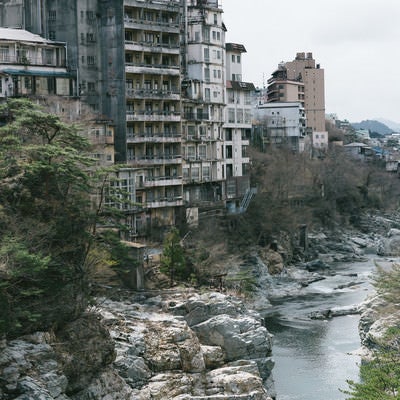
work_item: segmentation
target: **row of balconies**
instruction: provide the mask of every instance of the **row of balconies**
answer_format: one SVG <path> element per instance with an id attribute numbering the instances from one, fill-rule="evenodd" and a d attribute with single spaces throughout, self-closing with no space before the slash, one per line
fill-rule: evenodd
<path id="1" fill-rule="evenodd" d="M 139 111 L 128 111 L 126 114 L 126 121 L 144 121 L 165 122 L 180 122 L 181 116 L 179 112 L 161 111 L 150 111 L 143 110 Z"/>
<path id="2" fill-rule="evenodd" d="M 43 60 L 43 57 L 39 56 L 22 56 L 14 55 L 0 54 L 0 63 L 4 64 L 8 64 L 31 65 L 39 66 L 60 67 L 66 67 L 66 61 L 59 62 L 53 61 Z"/>
<path id="3" fill-rule="evenodd" d="M 125 40 L 125 45 L 134 45 L 143 47 L 150 48 L 150 51 L 157 51 L 157 49 L 180 49 L 180 45 L 179 42 L 159 42 L 143 41 Z"/>
<path id="4" fill-rule="evenodd" d="M 167 22 L 160 19 L 150 20 L 139 19 L 127 17 L 124 18 L 125 27 L 130 28 L 139 28 L 143 29 L 145 27 L 151 26 L 152 30 L 156 30 L 159 26 L 160 32 L 169 32 L 173 33 L 178 32 L 180 27 L 179 22 L 173 20 L 172 18 Z"/>
<path id="5" fill-rule="evenodd" d="M 157 187 L 170 186 L 174 186 L 181 185 L 182 183 L 182 177 L 172 176 L 159 176 L 157 177 L 146 177 L 146 179 L 138 185 L 138 188 L 148 188 Z"/>
<path id="6" fill-rule="evenodd" d="M 225 159 L 218 159 L 217 157 L 201 156 L 184 156 L 184 160 L 187 162 L 197 163 L 200 162 L 214 162 L 225 161 Z"/>
<path id="7" fill-rule="evenodd" d="M 132 89 L 126 88 L 126 98 L 148 98 L 161 99 L 166 98 L 174 100 L 179 100 L 180 96 L 180 91 L 175 87 L 170 90 L 166 89 L 143 89 L 145 88 L 139 89 Z"/>
<path id="8" fill-rule="evenodd" d="M 172 197 L 167 197 L 156 199 L 152 201 L 147 201 L 145 204 L 147 208 L 158 208 L 176 206 L 183 206 L 183 200 L 182 196 L 176 196 Z"/>
<path id="9" fill-rule="evenodd" d="M 126 62 L 125 65 L 128 66 L 132 67 L 151 68 L 156 68 L 161 69 L 159 68 L 168 69 L 174 69 L 172 70 L 180 69 L 180 66 L 177 64 L 173 65 L 169 64 L 156 63 L 150 62 L 152 63 L 140 62 L 135 62 L 137 63 L 131 62 Z"/>
<path id="10" fill-rule="evenodd" d="M 182 164 L 182 156 L 180 155 L 160 154 L 162 155 L 147 155 L 130 157 L 128 160 L 128 165 L 140 166 L 138 165 L 148 166 L 162 164 Z"/>
<path id="11" fill-rule="evenodd" d="M 181 135 L 177 133 L 175 134 L 151 134 L 141 133 L 143 134 L 128 135 L 127 138 L 127 143 L 172 143 L 181 142 Z"/>

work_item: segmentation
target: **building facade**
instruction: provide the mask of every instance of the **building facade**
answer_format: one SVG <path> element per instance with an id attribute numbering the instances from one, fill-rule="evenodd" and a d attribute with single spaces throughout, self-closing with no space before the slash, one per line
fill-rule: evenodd
<path id="1" fill-rule="evenodd" d="M 255 110 L 253 130 L 254 142 L 264 151 L 271 147 L 283 147 L 295 152 L 304 152 L 306 147 L 307 127 L 305 111 L 300 102 L 274 102 L 258 105 Z"/>
<path id="2" fill-rule="evenodd" d="M 312 134 L 312 138 L 316 139 L 318 134 L 319 140 L 313 144 L 314 150 L 318 152 L 327 150 L 328 144 L 328 135 L 326 134 L 325 119 L 325 95 L 324 70 L 314 60 L 312 53 L 299 52 L 293 61 L 280 63 L 277 70 L 272 73 L 272 77 L 268 80 L 267 99 L 268 102 L 300 102 L 304 108 L 307 119 L 307 126 Z M 326 138 L 325 142 L 320 138 Z"/>
<path id="3" fill-rule="evenodd" d="M 226 43 L 226 73 L 227 77 L 226 86 L 226 101 L 224 125 L 224 153 L 226 161 L 227 189 L 227 196 L 228 206 L 230 210 L 240 210 L 242 201 L 245 195 L 250 189 L 249 173 L 250 159 L 248 153 L 248 147 L 250 143 L 253 114 L 253 105 L 252 101 L 255 90 L 254 84 L 243 81 L 242 59 L 246 49 L 242 44 L 232 43 Z"/>
<path id="4" fill-rule="evenodd" d="M 95 0 L 62 2 L 58 0 L 4 0 L 0 6 L 2 13 L 1 24 L 26 29 L 49 40 L 67 43 L 67 70 L 77 84 L 69 89 L 98 119 L 113 121 L 114 141 L 114 162 L 138 170 L 136 175 L 135 200 L 140 206 L 135 217 L 139 226 L 147 224 L 174 225 L 184 214 L 184 207 L 200 207 L 209 203 L 224 205 L 233 192 L 233 185 L 227 178 L 240 178 L 247 173 L 248 158 L 245 153 L 248 117 L 239 118 L 237 132 L 233 121 L 226 125 L 227 83 L 225 36 L 226 29 L 222 18 L 223 10 L 218 0 L 159 0 L 155 1 L 131 0 Z M 246 93 L 250 87 L 244 88 L 234 84 L 236 90 Z M 235 181 L 235 197 L 242 192 Z M 239 82 L 240 72 L 229 72 L 237 75 L 232 81 Z"/>

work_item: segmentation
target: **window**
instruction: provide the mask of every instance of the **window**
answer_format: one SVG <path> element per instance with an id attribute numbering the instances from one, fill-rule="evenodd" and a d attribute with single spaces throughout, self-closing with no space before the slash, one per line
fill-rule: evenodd
<path id="1" fill-rule="evenodd" d="M 194 160 L 195 158 L 195 146 L 188 146 L 187 149 L 187 158 L 190 160 Z"/>
<path id="2" fill-rule="evenodd" d="M 4 62 L 8 62 L 9 60 L 9 46 L 0 46 L 0 61 Z"/>
<path id="3" fill-rule="evenodd" d="M 204 160 L 207 158 L 207 146 L 205 145 L 199 145 L 198 149 L 199 159 Z"/>
<path id="4" fill-rule="evenodd" d="M 49 31 L 49 39 L 52 40 L 56 40 L 56 35 L 55 31 Z"/>
<path id="5" fill-rule="evenodd" d="M 25 77 L 24 82 L 25 89 L 31 89 L 32 86 L 31 77 Z"/>
<path id="6" fill-rule="evenodd" d="M 95 15 L 94 11 L 86 11 L 86 14 L 87 20 L 92 21 L 95 19 Z"/>
<path id="7" fill-rule="evenodd" d="M 235 121 L 235 110 L 233 109 L 228 109 L 228 122 L 230 123 L 234 123 Z"/>
<path id="8" fill-rule="evenodd" d="M 216 31 L 212 31 L 212 36 L 213 40 L 216 40 L 217 34 L 216 36 Z"/>
<path id="9" fill-rule="evenodd" d="M 206 101 L 210 101 L 210 90 L 209 88 L 205 88 L 205 99 Z"/>
<path id="10" fill-rule="evenodd" d="M 235 63 L 236 57 L 235 59 L 235 55 L 232 55 L 231 57 L 232 63 Z"/>
<path id="11" fill-rule="evenodd" d="M 91 92 L 95 92 L 96 88 L 95 86 L 95 82 L 88 82 L 88 91 Z"/>
<path id="12" fill-rule="evenodd" d="M 208 166 L 203 166 L 203 172 L 202 170 L 203 176 L 203 180 L 210 180 L 210 167 Z"/>
<path id="13" fill-rule="evenodd" d="M 3 91 L 3 81 L 4 80 L 0 79 L 0 93 L 4 92 Z"/>
<path id="14" fill-rule="evenodd" d="M 221 59 L 221 51 L 219 50 L 217 50 L 217 59 Z"/>
<path id="15" fill-rule="evenodd" d="M 215 14 L 213 15 L 214 19 L 214 24 L 217 25 L 218 21 L 218 19 L 217 14 Z"/>
<path id="16" fill-rule="evenodd" d="M 221 40 L 221 36 L 220 32 L 217 32 L 217 40 L 220 41 Z"/>
<path id="17" fill-rule="evenodd" d="M 240 63 L 241 61 L 241 56 L 239 55 L 237 55 L 237 63 Z"/>
<path id="18" fill-rule="evenodd" d="M 95 65 L 95 57 L 93 56 L 87 56 L 87 64 L 90 65 Z"/>
<path id="19" fill-rule="evenodd" d="M 199 179 L 200 169 L 199 167 L 192 167 L 191 172 L 191 177 L 193 180 L 197 180 Z"/>
<path id="20" fill-rule="evenodd" d="M 210 41 L 210 31 L 208 27 L 203 27 L 203 37 L 204 41 Z"/>
<path id="21" fill-rule="evenodd" d="M 55 21 L 56 19 L 56 10 L 49 10 L 49 20 L 51 21 Z"/>
<path id="22" fill-rule="evenodd" d="M 50 65 L 54 64 L 53 63 L 53 50 L 51 49 L 45 49 L 45 64 Z"/>
<path id="23" fill-rule="evenodd" d="M 210 79 L 210 70 L 209 68 L 205 68 L 204 71 L 204 73 L 205 81 L 209 81 Z"/>
<path id="24" fill-rule="evenodd" d="M 209 48 L 204 48 L 204 60 L 205 62 L 209 62 L 210 60 Z"/>
<path id="25" fill-rule="evenodd" d="M 88 42 L 95 42 L 95 34 L 91 32 L 89 32 L 86 34 L 86 38 Z"/>
<path id="26" fill-rule="evenodd" d="M 187 128 L 187 133 L 189 138 L 192 138 L 194 136 L 195 132 L 195 126 L 191 125 L 190 124 Z"/>

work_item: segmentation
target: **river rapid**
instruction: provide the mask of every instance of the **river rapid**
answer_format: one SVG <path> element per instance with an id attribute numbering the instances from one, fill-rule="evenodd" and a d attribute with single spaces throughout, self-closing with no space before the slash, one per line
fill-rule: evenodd
<path id="1" fill-rule="evenodd" d="M 265 319 L 267 328 L 274 336 L 273 342 L 274 376 L 277 395 L 277 400 L 340 400 L 348 398 L 339 389 L 349 389 L 346 380 L 359 380 L 359 365 L 360 359 L 356 352 L 361 347 L 358 329 L 359 315 L 354 314 L 324 319 L 313 319 L 309 317 L 317 312 L 335 307 L 346 307 L 362 303 L 372 289 L 370 277 L 375 269 L 375 262 L 380 260 L 378 256 L 370 256 L 365 262 L 339 263 L 322 273 L 325 278 L 303 287 L 293 276 L 285 278 L 271 278 L 271 308 Z"/>

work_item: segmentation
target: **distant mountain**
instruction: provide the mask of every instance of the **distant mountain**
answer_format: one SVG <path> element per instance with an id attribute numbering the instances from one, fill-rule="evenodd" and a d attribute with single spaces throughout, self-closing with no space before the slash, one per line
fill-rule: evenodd
<path id="1" fill-rule="evenodd" d="M 361 129 L 366 129 L 370 131 L 371 132 L 376 132 L 382 135 L 387 135 L 393 133 L 394 130 L 390 128 L 386 125 L 383 123 L 376 120 L 365 120 L 358 123 L 351 123 L 354 129 L 358 130 Z"/>
<path id="2" fill-rule="evenodd" d="M 400 123 L 385 119 L 379 118 L 376 119 L 376 120 L 384 124 L 391 129 L 397 133 L 399 133 L 400 131 Z"/>

